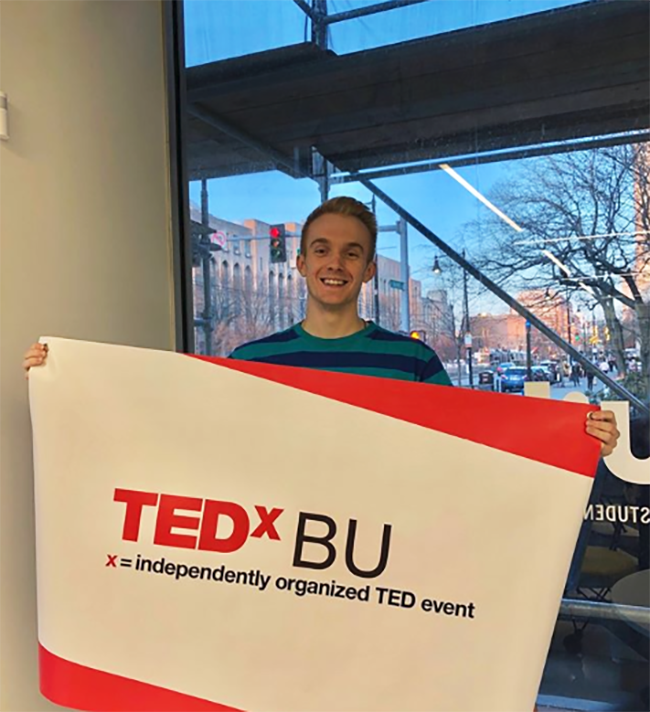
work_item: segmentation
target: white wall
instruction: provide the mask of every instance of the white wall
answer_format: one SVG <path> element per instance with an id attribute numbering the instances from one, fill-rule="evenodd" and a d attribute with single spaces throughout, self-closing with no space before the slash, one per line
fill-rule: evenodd
<path id="1" fill-rule="evenodd" d="M 0 4 L 0 89 L 8 94 L 10 105 L 10 141 L 0 143 L 0 289 L 1 486 L 0 709 L 9 711 L 54 709 L 38 693 L 32 464 L 27 389 L 20 365 L 25 348 L 44 334 L 168 349 L 173 348 L 171 253 L 162 8 L 162 1 L 84 0 L 3 0 Z"/>

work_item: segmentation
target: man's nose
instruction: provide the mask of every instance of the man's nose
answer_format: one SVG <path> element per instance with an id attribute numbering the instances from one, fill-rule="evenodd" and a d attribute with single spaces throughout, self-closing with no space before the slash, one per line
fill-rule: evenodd
<path id="1" fill-rule="evenodd" d="M 332 251 L 328 265 L 328 269 L 342 269 L 343 265 L 343 261 L 342 256 L 338 253 Z"/>

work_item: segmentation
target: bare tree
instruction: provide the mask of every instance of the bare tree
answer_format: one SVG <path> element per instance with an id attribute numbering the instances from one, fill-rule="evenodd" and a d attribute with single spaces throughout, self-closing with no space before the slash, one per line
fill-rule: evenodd
<path id="1" fill-rule="evenodd" d="M 282 310 L 283 322 L 286 328 L 302 318 L 304 311 L 300 298 L 286 296 L 280 301 L 275 296 L 272 300 L 268 290 L 258 287 L 251 289 L 223 287 L 217 286 L 214 291 L 213 312 L 214 318 L 213 345 L 214 353 L 223 356 L 229 355 L 238 345 L 266 337 L 278 330 L 280 322 L 280 310 Z"/>
<path id="2" fill-rule="evenodd" d="M 228 355 L 233 348 L 232 343 L 231 334 L 237 315 L 237 309 L 238 305 L 232 288 L 220 288 L 218 285 L 212 289 L 212 300 L 211 309 L 213 329 L 212 334 L 212 351 L 215 355 L 224 356 Z"/>
<path id="3" fill-rule="evenodd" d="M 490 194 L 491 200 L 524 230 L 518 233 L 495 216 L 468 226 L 480 242 L 482 249 L 481 267 L 500 284 L 507 283 L 511 290 L 535 288 L 557 291 L 559 287 L 568 298 L 579 293 L 581 302 L 602 308 L 609 336 L 607 349 L 615 358 L 619 371 L 626 376 L 628 366 L 625 353 L 627 329 L 640 349 L 641 376 L 635 389 L 640 397 L 647 398 L 650 378 L 650 189 L 650 152 L 646 145 L 627 145 L 563 154 L 528 160 L 510 179 L 499 184 Z"/>

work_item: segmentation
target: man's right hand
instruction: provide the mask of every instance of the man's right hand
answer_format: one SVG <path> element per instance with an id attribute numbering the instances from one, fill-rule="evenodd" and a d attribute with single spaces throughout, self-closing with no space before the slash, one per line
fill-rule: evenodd
<path id="1" fill-rule="evenodd" d="M 23 364 L 22 364 L 25 371 L 25 377 L 28 378 L 30 368 L 43 365 L 47 357 L 48 352 L 48 348 L 47 344 L 33 343 L 25 354 Z"/>

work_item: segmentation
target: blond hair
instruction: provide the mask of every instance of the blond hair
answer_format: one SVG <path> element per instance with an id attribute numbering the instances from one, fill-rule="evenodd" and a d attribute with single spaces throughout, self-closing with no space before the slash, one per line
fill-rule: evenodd
<path id="1" fill-rule="evenodd" d="M 310 225 L 318 218 L 326 214 L 334 214 L 356 218 L 366 227 L 370 235 L 370 251 L 368 262 L 373 261 L 375 254 L 378 228 L 376 217 L 372 211 L 363 203 L 351 197 L 345 196 L 328 199 L 311 212 L 304 223 L 301 234 L 300 252 L 304 255 L 306 250 L 306 238 Z"/>

